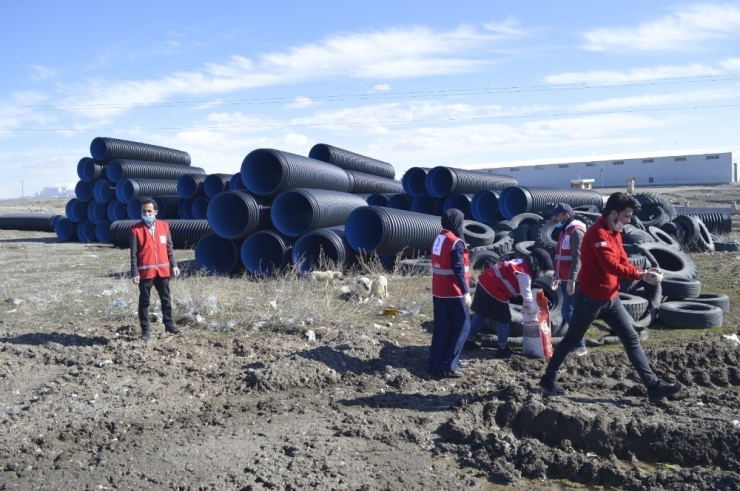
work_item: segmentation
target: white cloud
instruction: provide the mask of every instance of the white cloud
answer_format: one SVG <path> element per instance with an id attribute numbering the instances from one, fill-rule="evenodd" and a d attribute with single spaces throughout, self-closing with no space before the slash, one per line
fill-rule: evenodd
<path id="1" fill-rule="evenodd" d="M 663 66 L 639 68 L 621 72 L 604 70 L 583 72 L 570 72 L 546 76 L 545 81 L 550 84 L 560 85 L 565 84 L 616 84 L 640 81 L 717 75 L 722 74 L 723 70 L 710 66 L 698 63 L 688 65 L 676 66 L 667 65 Z M 740 58 L 737 63 L 740 65 Z"/>
<path id="2" fill-rule="evenodd" d="M 296 109 L 308 107 L 318 104 L 320 104 L 320 102 L 313 101 L 311 98 L 303 96 L 299 96 L 294 98 L 293 102 L 285 106 L 288 108 Z"/>
<path id="3" fill-rule="evenodd" d="M 509 16 L 505 21 L 497 23 L 496 22 L 492 22 L 484 24 L 485 29 L 491 32 L 500 34 L 507 37 L 518 37 L 525 36 L 527 32 L 517 27 L 519 24 L 515 18 Z"/>
<path id="4" fill-rule="evenodd" d="M 594 101 L 575 105 L 573 109 L 579 111 L 592 111 L 621 109 L 633 107 L 642 107 L 672 104 L 702 103 L 712 101 L 735 99 L 740 97 L 740 88 L 731 88 L 708 89 L 662 94 L 651 94 L 629 97 L 612 98 L 598 101 Z"/>
<path id="5" fill-rule="evenodd" d="M 713 4 L 707 3 L 688 6 L 674 13 L 653 21 L 643 23 L 635 27 L 606 27 L 587 31 L 581 34 L 586 42 L 584 49 L 591 51 L 669 51 L 695 48 L 699 42 L 711 39 L 737 38 L 740 27 L 740 4 Z"/>
<path id="6" fill-rule="evenodd" d="M 724 60 L 719 63 L 723 68 L 729 71 L 733 71 L 740 70 L 740 57 L 736 57 L 734 58 L 729 58 Z"/>
<path id="7" fill-rule="evenodd" d="M 372 92 L 386 92 L 391 90 L 391 86 L 388 84 L 380 84 L 373 86 L 371 93 Z"/>
<path id="8" fill-rule="evenodd" d="M 41 66 L 37 65 L 30 65 L 28 66 L 31 71 L 31 78 L 38 80 L 44 80 L 54 78 L 57 74 L 56 70 Z"/>

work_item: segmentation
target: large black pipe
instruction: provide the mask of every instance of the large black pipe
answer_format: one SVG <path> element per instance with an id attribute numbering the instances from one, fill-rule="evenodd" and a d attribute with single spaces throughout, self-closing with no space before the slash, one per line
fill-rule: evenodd
<path id="1" fill-rule="evenodd" d="M 190 155 L 186 152 L 170 148 L 137 142 L 117 139 L 106 137 L 97 137 L 91 141 L 90 149 L 90 153 L 93 159 L 103 163 L 107 163 L 115 159 L 125 159 L 167 163 L 189 166 L 191 162 Z"/>
<path id="2" fill-rule="evenodd" d="M 127 219 L 128 216 L 127 211 L 127 205 L 123 203 L 116 199 L 112 199 L 107 205 L 107 214 L 109 223 L 114 221 Z"/>
<path id="3" fill-rule="evenodd" d="M 177 219 L 163 221 L 169 224 L 174 249 L 191 249 L 196 246 L 199 240 L 213 231 L 206 220 L 190 220 Z M 119 220 L 111 224 L 110 231 L 110 242 L 117 247 L 128 248 L 132 226 L 142 220 Z"/>
<path id="4" fill-rule="evenodd" d="M 105 221 L 107 218 L 107 203 L 100 203 L 95 201 L 90 203 L 87 209 L 87 217 L 89 221 L 96 225 L 102 221 Z"/>
<path id="5" fill-rule="evenodd" d="M 309 188 L 333 190 L 345 192 L 350 192 L 351 188 L 350 177 L 346 171 L 333 165 L 314 159 L 272 149 L 256 149 L 247 155 L 241 165 L 241 179 L 249 191 L 259 196 L 274 196 L 287 189 L 300 188 Z"/>
<path id="6" fill-rule="evenodd" d="M 109 180 L 116 183 L 122 179 L 131 178 L 177 180 L 182 176 L 188 174 L 206 174 L 205 170 L 199 167 L 187 166 L 168 163 L 123 159 L 118 159 L 110 161 L 106 167 L 106 175 Z"/>
<path id="7" fill-rule="evenodd" d="M 454 193 L 475 193 L 482 190 L 501 190 L 510 186 L 518 186 L 517 179 L 508 176 L 485 172 L 453 168 L 449 167 L 440 166 L 434 168 L 428 172 L 425 181 L 425 185 L 427 192 L 433 196 L 441 198 Z"/>
<path id="8" fill-rule="evenodd" d="M 409 211 L 410 212 L 413 200 L 413 196 L 409 194 L 405 193 L 399 193 L 389 197 L 386 207 L 390 208 Z"/>
<path id="9" fill-rule="evenodd" d="M 291 260 L 291 253 L 295 239 L 273 230 L 262 230 L 254 233 L 247 237 L 242 244 L 240 254 L 241 260 L 247 271 L 256 276 L 261 277 L 272 276 L 289 264 Z"/>
<path id="10" fill-rule="evenodd" d="M 230 182 L 232 178 L 232 174 L 215 173 L 217 174 L 211 174 L 207 176 L 203 184 L 203 189 L 206 197 L 212 198 L 219 193 L 230 189 Z"/>
<path id="11" fill-rule="evenodd" d="M 55 232 L 54 225 L 61 215 L 45 214 L 5 214 L 0 216 L 0 230 L 36 231 L 43 232 Z"/>
<path id="12" fill-rule="evenodd" d="M 186 199 L 194 199 L 205 195 L 204 188 L 204 183 L 207 177 L 207 174 L 187 174 L 180 177 L 177 181 L 177 194 Z"/>
<path id="13" fill-rule="evenodd" d="M 727 212 L 692 212 L 684 214 L 689 216 L 693 216 L 701 220 L 710 232 L 717 234 L 730 233 L 732 230 L 732 216 Z"/>
<path id="14" fill-rule="evenodd" d="M 191 207 L 191 212 L 193 219 L 208 219 L 207 210 L 209 205 L 210 199 L 204 196 L 197 198 L 193 200 Z"/>
<path id="15" fill-rule="evenodd" d="M 55 231 L 59 240 L 63 242 L 72 241 L 77 241 L 77 230 L 78 222 L 74 222 L 66 218 L 62 218 L 57 221 L 55 228 Z"/>
<path id="16" fill-rule="evenodd" d="M 411 211 L 424 214 L 441 216 L 443 212 L 444 198 L 438 198 L 426 193 L 419 194 L 414 197 L 411 204 Z"/>
<path id="17" fill-rule="evenodd" d="M 65 213 L 68 219 L 73 222 L 78 222 L 85 218 L 87 211 L 88 203 L 75 198 L 71 198 L 67 203 L 65 207 Z"/>
<path id="18" fill-rule="evenodd" d="M 356 253 L 349 245 L 346 239 L 344 227 L 335 227 L 327 229 L 319 229 L 306 233 L 297 240 L 292 251 L 292 261 L 300 271 L 305 274 L 315 269 L 335 268 L 342 269 L 356 260 Z"/>
<path id="19" fill-rule="evenodd" d="M 157 205 L 157 212 L 156 217 L 160 219 L 173 219 L 180 218 L 178 212 L 178 204 L 182 198 L 179 196 L 172 195 L 174 196 L 157 196 L 153 198 Z"/>
<path id="20" fill-rule="evenodd" d="M 77 199 L 84 202 L 90 202 L 93 198 L 93 183 L 86 181 L 78 181 L 75 187 L 75 195 Z"/>
<path id="21" fill-rule="evenodd" d="M 205 236 L 199 240 L 195 248 L 195 259 L 197 266 L 201 269 L 205 270 L 207 274 L 214 275 L 230 275 L 236 273 L 243 268 L 240 258 L 241 241 L 237 241 L 224 238 L 214 233 Z"/>
<path id="22" fill-rule="evenodd" d="M 405 193 L 413 197 L 419 194 L 427 193 L 425 182 L 430 168 L 420 167 L 412 167 L 407 170 L 402 177 L 402 185 Z"/>
<path id="23" fill-rule="evenodd" d="M 391 179 L 361 172 L 348 170 L 346 171 L 350 178 L 351 183 L 350 192 L 357 194 L 396 193 L 403 193 L 403 187 L 401 183 Z"/>
<path id="24" fill-rule="evenodd" d="M 272 205 L 271 218 L 276 229 L 289 236 L 297 237 L 315 229 L 331 227 L 339 225 L 343 225 L 350 213 L 357 208 L 367 206 L 366 200 L 359 196 L 347 193 L 317 189 L 309 189 L 299 188 L 285 191 L 276 197 Z"/>
<path id="25" fill-rule="evenodd" d="M 463 212 L 465 219 L 469 220 L 473 219 L 471 207 L 471 203 L 473 195 L 469 194 L 455 193 L 447 197 L 444 201 L 442 211 L 445 212 L 451 209 L 458 209 Z"/>
<path id="26" fill-rule="evenodd" d="M 239 190 L 230 190 L 218 194 L 210 202 L 207 211 L 208 221 L 215 232 L 222 237 L 230 239 L 243 239 L 253 232 L 270 227 L 272 223 L 270 218 L 271 204 L 269 199 L 254 196 L 245 191 Z"/>
<path id="27" fill-rule="evenodd" d="M 104 179 L 100 179 L 94 183 L 93 188 L 93 197 L 95 201 L 99 203 L 106 204 L 112 200 L 115 196 L 115 185 L 112 185 L 111 181 Z"/>
<path id="28" fill-rule="evenodd" d="M 78 170 L 78 175 L 80 175 L 80 179 L 84 181 L 91 182 L 106 176 L 106 166 L 102 165 L 98 162 L 91 158 L 84 157 L 77 166 L 82 168 Z"/>
<path id="29" fill-rule="evenodd" d="M 371 194 L 366 200 L 368 205 L 375 206 L 387 206 L 389 200 L 392 195 L 398 193 L 380 193 L 376 194 Z"/>
<path id="30" fill-rule="evenodd" d="M 177 194 L 178 185 L 178 181 L 174 180 L 142 179 L 123 179 L 116 184 L 116 196 L 119 201 L 126 203 L 136 197 L 143 197 L 166 196 Z"/>
<path id="31" fill-rule="evenodd" d="M 555 203 L 566 203 L 572 206 L 593 205 L 601 209 L 603 205 L 603 199 L 600 193 L 594 190 L 557 188 L 512 186 L 501 191 L 498 202 L 500 212 L 505 219 L 510 219 L 519 214 L 529 212 L 533 213 L 547 211 Z"/>
<path id="32" fill-rule="evenodd" d="M 330 145 L 320 143 L 313 146 L 309 153 L 309 158 L 315 159 L 329 163 L 349 171 L 357 171 L 382 177 L 393 180 L 395 176 L 395 169 L 391 164 Z"/>
<path id="33" fill-rule="evenodd" d="M 405 256 L 413 256 L 420 253 L 428 254 L 435 239 L 441 230 L 441 217 L 382 207 L 369 206 L 354 210 L 347 219 L 345 229 L 348 242 L 355 251 L 366 253 L 375 252 L 379 255 L 386 256 L 401 253 Z"/>
<path id="34" fill-rule="evenodd" d="M 500 192 L 492 190 L 483 190 L 475 193 L 471 201 L 471 213 L 474 219 L 482 223 L 487 223 L 501 218 L 499 207 Z"/>

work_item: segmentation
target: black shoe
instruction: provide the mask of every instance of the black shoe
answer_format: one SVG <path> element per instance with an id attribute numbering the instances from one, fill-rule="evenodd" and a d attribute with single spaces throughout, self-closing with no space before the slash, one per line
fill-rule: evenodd
<path id="1" fill-rule="evenodd" d="M 512 357 L 516 355 L 516 353 L 512 349 L 507 346 L 505 347 L 498 347 L 496 353 L 497 358 L 502 358 L 507 359 Z"/>
<path id="2" fill-rule="evenodd" d="M 146 329 L 147 330 L 142 330 L 141 338 L 140 339 L 144 341 L 149 341 L 151 338 L 150 334 L 150 330 Z"/>
<path id="3" fill-rule="evenodd" d="M 172 327 L 166 327 L 165 331 L 174 335 L 176 335 L 180 334 L 181 331 L 177 328 L 174 326 L 170 326 Z"/>
<path id="4" fill-rule="evenodd" d="M 542 389 L 543 394 L 548 396 L 561 395 L 565 394 L 566 391 L 562 385 L 556 381 L 548 378 L 542 377 L 539 382 L 539 385 Z"/>
<path id="5" fill-rule="evenodd" d="M 466 340 L 463 347 L 463 351 L 472 351 L 481 349 L 481 345 L 479 344 L 474 340 Z"/>
<path id="6" fill-rule="evenodd" d="M 676 394 L 682 390 L 683 386 L 679 383 L 673 384 L 668 384 L 660 381 L 653 386 L 648 388 L 648 397 L 650 402 L 657 402 L 661 400 L 666 397 Z"/>
<path id="7" fill-rule="evenodd" d="M 458 369 L 459 370 L 445 370 L 437 372 L 439 377 L 442 378 L 462 378 L 464 375 L 464 373 Z"/>

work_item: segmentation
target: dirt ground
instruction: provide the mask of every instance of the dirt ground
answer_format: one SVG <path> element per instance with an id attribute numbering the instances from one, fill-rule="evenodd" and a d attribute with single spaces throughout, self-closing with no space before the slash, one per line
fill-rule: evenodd
<path id="1" fill-rule="evenodd" d="M 737 332 L 740 319 L 740 257 L 735 253 L 694 254 L 705 290 L 728 294 L 733 302 L 722 329 L 652 330 L 644 349 L 657 374 L 666 381 L 679 381 L 687 387 L 679 397 L 652 405 L 620 346 L 590 348 L 585 358 L 570 357 L 559 375 L 568 392 L 563 397 L 544 398 L 536 386 L 545 366 L 541 359 L 496 359 L 489 348 L 465 354 L 462 380 L 435 379 L 426 374 L 431 315 L 427 278 L 391 276 L 391 301 L 409 315 L 382 317 L 377 306 L 347 311 L 338 286 L 320 291 L 302 284 L 256 284 L 242 278 L 218 280 L 186 275 L 172 283 L 176 317 L 184 335 L 166 336 L 162 324 L 154 324 L 151 342 L 140 341 L 135 314 L 136 290 L 125 277 L 127 252 L 106 246 L 57 243 L 52 233 L 0 231 L 0 482 L 0 489 L 354 490 L 515 489 L 603 489 L 734 490 L 740 488 L 740 347 L 723 336 Z M 733 200 L 738 188 L 727 185 L 709 192 L 687 188 L 670 191 L 670 196 L 706 206 L 721 195 Z M 303 306 L 280 318 L 256 310 L 277 292 L 275 310 L 298 303 L 298 291 L 329 303 L 315 311 Z M 62 202 L 0 202 L 0 213 L 34 212 L 49 213 L 64 209 Z M 193 251 L 176 251 L 184 270 L 192 263 Z M 207 308 L 215 292 L 220 312 Z"/>

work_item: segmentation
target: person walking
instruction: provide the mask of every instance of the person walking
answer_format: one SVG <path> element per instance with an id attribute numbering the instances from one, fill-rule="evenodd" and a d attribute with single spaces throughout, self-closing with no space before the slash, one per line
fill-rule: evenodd
<path id="1" fill-rule="evenodd" d="M 558 238 L 555 256 L 555 266 L 552 285 L 553 289 L 560 287 L 563 298 L 561 306 L 561 314 L 564 321 L 570 324 L 573 311 L 573 300 L 577 285 L 577 276 L 581 267 L 580 252 L 581 244 L 587 228 L 584 223 L 574 218 L 572 207 L 566 203 L 557 203 L 551 212 L 552 217 L 561 231 Z M 587 354 L 585 338 L 581 338 L 579 344 L 574 351 L 577 356 L 582 356 Z"/>
<path id="2" fill-rule="evenodd" d="M 146 341 L 150 340 L 150 321 L 149 316 L 150 296 L 152 285 L 157 290 L 161 302 L 163 322 L 165 326 L 165 331 L 172 334 L 181 334 L 172 319 L 172 304 L 170 296 L 169 279 L 171 275 L 179 276 L 180 271 L 173 255 L 173 245 L 168 224 L 162 220 L 156 220 L 157 205 L 154 200 L 147 198 L 142 201 L 141 209 L 142 221 L 132 225 L 130 237 L 131 277 L 134 284 L 138 284 L 139 288 L 138 314 L 142 331 L 141 339 Z"/>
<path id="3" fill-rule="evenodd" d="M 463 376 L 463 372 L 459 369 L 459 358 L 470 327 L 469 309 L 471 304 L 471 296 L 469 290 L 470 269 L 468 249 L 462 239 L 464 215 L 462 211 L 453 208 L 444 213 L 441 220 L 442 230 L 433 243 L 431 257 L 433 277 L 432 288 L 434 315 L 434 327 L 429 356 L 428 371 L 437 377 L 458 378 Z"/>
<path id="4" fill-rule="evenodd" d="M 508 338 L 511 320 L 510 299 L 521 295 L 523 299 L 523 307 L 522 312 L 531 316 L 535 315 L 539 309 L 531 291 L 532 283 L 539 275 L 552 271 L 553 267 L 551 257 L 545 249 L 535 248 L 532 253 L 524 258 L 498 262 L 479 275 L 477 286 L 471 308 L 474 313 L 471 318 L 471 326 L 466 343 L 467 349 L 476 349 L 475 337 L 486 318 L 496 321 L 498 347 L 496 355 L 502 358 L 509 358 L 516 353 L 508 347 Z"/>
<path id="5" fill-rule="evenodd" d="M 573 312 L 569 329 L 555 350 L 539 383 L 544 395 L 563 395 L 566 389 L 557 381 L 557 372 L 569 353 L 579 342 L 593 321 L 599 318 L 604 320 L 620 339 L 632 364 L 647 389 L 649 400 L 655 402 L 679 392 L 682 388 L 681 384 L 668 384 L 659 380 L 649 365 L 630 317 L 618 296 L 619 279 L 642 280 L 651 285 L 656 285 L 663 279 L 660 270 L 653 268 L 646 270 L 638 269 L 628 261 L 622 242 L 621 232 L 635 211 L 639 211 L 640 205 L 636 198 L 618 191 L 609 197 L 598 221 L 588 229 L 584 236 L 581 251 L 582 266 L 578 278 L 579 288 L 575 291 Z"/>

